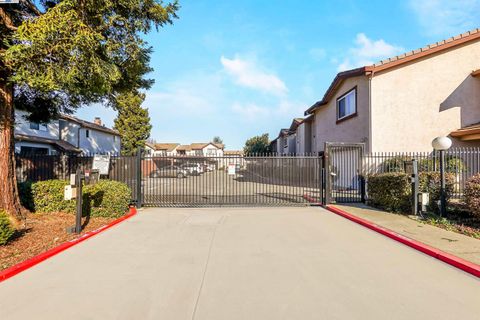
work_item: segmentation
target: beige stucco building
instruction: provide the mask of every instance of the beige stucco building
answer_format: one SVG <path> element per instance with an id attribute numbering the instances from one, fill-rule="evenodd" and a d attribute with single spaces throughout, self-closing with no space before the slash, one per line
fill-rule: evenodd
<path id="1" fill-rule="evenodd" d="M 431 141 L 437 136 L 450 135 L 456 146 L 480 146 L 480 118 L 480 70 L 480 34 L 480 30 L 476 29 L 458 36 L 380 62 L 376 64 L 342 72 L 336 76 L 322 99 L 309 108 L 305 113 L 306 117 L 298 127 L 303 130 L 297 137 L 297 150 L 305 152 L 323 152 L 325 142 L 363 142 L 369 152 L 388 151 L 431 151 Z"/>

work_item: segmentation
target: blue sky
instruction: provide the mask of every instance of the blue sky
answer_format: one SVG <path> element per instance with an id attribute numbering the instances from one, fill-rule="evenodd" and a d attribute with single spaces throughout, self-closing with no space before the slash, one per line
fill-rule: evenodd
<path id="1" fill-rule="evenodd" d="M 173 25 L 147 35 L 146 39 L 154 50 L 151 61 L 154 71 L 149 76 L 155 80 L 155 85 L 149 90 L 144 104 L 149 110 L 153 128 L 150 136 L 160 142 L 175 142 L 184 143 L 209 141 L 215 136 L 220 136 L 229 150 L 242 148 L 247 138 L 267 132 L 273 140 L 281 128 L 290 126 L 292 118 L 303 116 L 303 111 L 321 98 L 337 72 L 364 65 L 426 45 L 480 26 L 480 0 L 366 1 L 292 1 L 288 0 L 266 1 L 224 1 L 180 0 L 179 18 Z M 116 111 L 98 106 L 79 109 L 77 115 L 87 120 L 99 115 L 108 126 L 112 126 Z"/>

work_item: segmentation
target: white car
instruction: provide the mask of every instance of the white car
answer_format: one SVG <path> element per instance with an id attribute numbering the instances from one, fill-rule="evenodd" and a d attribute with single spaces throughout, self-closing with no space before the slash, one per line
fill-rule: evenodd
<path id="1" fill-rule="evenodd" d="M 204 169 L 202 165 L 197 163 L 188 163 L 181 165 L 182 166 L 180 167 L 186 170 L 192 175 L 199 175 L 203 173 L 204 173 Z"/>

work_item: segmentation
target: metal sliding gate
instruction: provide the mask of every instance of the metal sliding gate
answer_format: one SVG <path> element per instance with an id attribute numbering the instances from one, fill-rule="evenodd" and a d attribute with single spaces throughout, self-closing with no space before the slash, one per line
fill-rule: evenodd
<path id="1" fill-rule="evenodd" d="M 156 157 L 141 156 L 141 202 L 146 206 L 244 206 L 267 206 L 306 205 L 312 202 L 322 202 L 322 181 L 321 172 L 323 165 L 321 157 L 315 155 L 299 156 L 285 156 L 258 155 L 254 156 L 167 156 Z"/>

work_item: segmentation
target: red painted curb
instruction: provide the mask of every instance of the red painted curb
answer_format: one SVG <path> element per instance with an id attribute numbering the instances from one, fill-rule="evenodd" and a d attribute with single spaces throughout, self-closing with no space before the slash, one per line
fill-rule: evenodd
<path id="1" fill-rule="evenodd" d="M 468 261 L 430 246 L 397 233 L 389 229 L 383 227 L 364 219 L 355 216 L 335 207 L 327 206 L 326 209 L 341 216 L 361 225 L 406 245 L 444 262 L 475 276 L 480 278 L 480 265 Z"/>
<path id="2" fill-rule="evenodd" d="M 86 240 L 91 237 L 100 233 L 129 218 L 135 215 L 137 212 L 136 208 L 130 207 L 129 213 L 113 221 L 107 225 L 101 227 L 95 230 L 88 232 L 76 239 L 68 241 L 29 259 L 19 263 L 4 270 L 0 272 L 0 283 L 13 276 L 36 265 L 37 264 L 59 253 L 73 246 Z"/>

